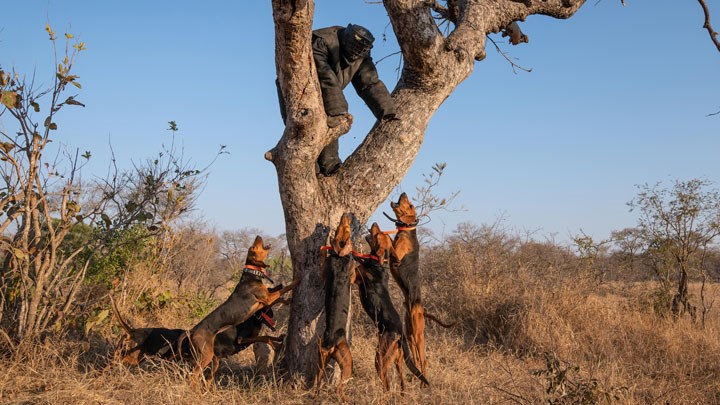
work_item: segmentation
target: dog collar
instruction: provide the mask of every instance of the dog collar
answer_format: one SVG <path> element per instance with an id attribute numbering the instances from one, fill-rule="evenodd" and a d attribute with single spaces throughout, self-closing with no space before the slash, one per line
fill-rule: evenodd
<path id="1" fill-rule="evenodd" d="M 381 232 L 386 235 L 395 234 L 399 232 L 400 231 L 411 231 L 416 229 L 416 226 L 397 226 L 395 230 L 383 231 Z"/>
<path id="2" fill-rule="evenodd" d="M 405 223 L 401 221 L 396 221 L 395 224 L 396 225 L 397 229 L 404 230 L 414 230 L 419 222 L 419 220 L 415 220 L 412 224 Z M 406 229 L 400 229 L 402 228 L 408 228 Z"/>
<path id="3" fill-rule="evenodd" d="M 378 257 L 374 255 L 368 254 L 363 254 L 359 252 L 353 251 L 352 250 L 352 255 L 357 258 L 366 259 L 370 259 L 378 262 L 380 261 Z"/>
<path id="4" fill-rule="evenodd" d="M 389 219 L 394 222 L 398 230 L 414 230 L 417 225 L 418 225 L 419 221 L 419 219 L 417 219 L 411 224 L 403 222 L 396 218 L 391 217 L 391 216 L 384 212 L 382 213 Z M 406 228 L 404 229 L 401 228 Z M 394 233 L 396 232 L 391 232 Z"/>
<path id="5" fill-rule="evenodd" d="M 261 268 L 254 266 L 246 265 L 243 270 L 243 273 L 245 273 L 253 275 L 261 279 L 265 279 L 269 280 L 272 284 L 275 284 L 273 280 L 262 270 L 258 270 Z"/>
<path id="6" fill-rule="evenodd" d="M 328 251 L 328 254 L 331 256 L 341 257 L 335 251 L 332 246 L 328 245 L 324 245 L 320 247 L 321 252 L 322 251 Z"/>

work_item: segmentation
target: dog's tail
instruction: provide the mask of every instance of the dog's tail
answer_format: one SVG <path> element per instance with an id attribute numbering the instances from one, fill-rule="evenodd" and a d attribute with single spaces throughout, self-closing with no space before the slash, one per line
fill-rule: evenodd
<path id="1" fill-rule="evenodd" d="M 435 316 L 430 314 L 426 311 L 424 313 L 424 317 L 433 321 L 439 325 L 447 329 L 453 327 L 459 322 L 455 321 L 450 323 L 446 323 L 442 321 L 441 321 L 436 317 Z"/>
<path id="2" fill-rule="evenodd" d="M 428 381 L 424 375 L 417 367 L 414 362 L 410 353 L 410 349 L 407 340 L 406 336 L 403 334 L 400 339 L 403 354 L 403 358 L 408 369 L 421 381 L 424 386 L 428 386 L 430 385 Z"/>
<path id="3" fill-rule="evenodd" d="M 110 300 L 116 317 L 123 328 L 127 333 L 128 335 L 132 335 L 135 328 L 134 328 L 123 320 L 117 307 L 112 295 L 109 295 Z"/>
<path id="4" fill-rule="evenodd" d="M 183 344 L 185 339 L 188 339 L 189 349 L 190 354 L 194 357 L 197 357 L 191 339 L 189 339 L 191 331 L 185 331 L 180 334 L 175 345 L 175 351 L 174 356 L 183 356 Z"/>

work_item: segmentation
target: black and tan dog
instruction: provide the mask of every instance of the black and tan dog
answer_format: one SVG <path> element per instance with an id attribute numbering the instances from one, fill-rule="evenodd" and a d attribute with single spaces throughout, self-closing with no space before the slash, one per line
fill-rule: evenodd
<path id="1" fill-rule="evenodd" d="M 124 365 L 137 366 L 147 357 L 154 356 L 165 359 L 187 358 L 190 354 L 189 344 L 183 344 L 180 353 L 176 352 L 178 338 L 187 332 L 182 329 L 152 328 L 132 328 L 121 316 L 114 301 L 111 296 L 112 306 L 119 323 L 126 332 L 114 353 L 114 358 Z M 264 325 L 274 330 L 273 312 L 271 308 L 267 307 L 258 311 L 246 321 L 217 335 L 215 340 L 213 366 L 211 372 L 213 376 L 218 367 L 218 358 L 228 357 L 245 349 L 254 343 L 265 343 L 274 347 L 282 342 L 283 337 L 265 336 L 259 335 Z"/>
<path id="2" fill-rule="evenodd" d="M 242 277 L 230 297 L 189 331 L 178 339 L 177 349 L 180 353 L 185 336 L 189 337 L 195 364 L 191 382 L 196 383 L 202 375 L 203 371 L 213 360 L 216 335 L 244 322 L 259 310 L 265 307 L 269 307 L 278 302 L 284 302 L 280 296 L 293 289 L 300 281 L 295 279 L 291 284 L 276 291 L 271 291 L 263 284 L 263 280 L 268 278 L 264 270 L 266 266 L 264 262 L 270 250 L 270 246 L 264 246 L 262 238 L 258 235 L 253 244 L 249 249 Z"/>
<path id="3" fill-rule="evenodd" d="M 444 323 L 434 316 L 427 313 L 422 303 L 421 292 L 421 280 L 419 250 L 419 243 L 416 228 L 418 222 L 416 209 L 405 193 L 401 193 L 397 203 L 391 202 L 391 207 L 396 216 L 393 220 L 397 230 L 385 233 L 396 233 L 393 243 L 393 253 L 391 254 L 390 265 L 392 275 L 403 293 L 405 306 L 405 331 L 413 357 L 420 370 L 425 374 L 427 370 L 427 363 L 425 351 L 425 341 L 424 334 L 426 317 L 445 328 L 451 328 L 455 323 Z"/>
<path id="4" fill-rule="evenodd" d="M 361 305 L 378 329 L 378 343 L 375 361 L 376 369 L 385 389 L 389 390 L 388 370 L 395 363 L 400 382 L 401 392 L 404 392 L 404 381 L 402 373 L 402 365 L 403 359 L 409 370 L 425 385 L 429 386 L 428 380 L 416 366 L 412 359 L 400 317 L 392 302 L 388 287 L 388 273 L 384 266 L 387 254 L 393 251 L 392 239 L 381 231 L 377 223 L 373 223 L 367 241 L 370 246 L 370 255 L 356 255 L 356 259 L 362 264 L 357 268 L 355 281 L 359 288 Z"/>
<path id="5" fill-rule="evenodd" d="M 343 389 L 345 381 L 351 376 L 352 366 L 352 359 L 347 339 L 347 325 L 350 301 L 350 286 L 354 282 L 355 268 L 352 253 L 351 228 L 351 216 L 347 213 L 342 216 L 330 246 L 326 247 L 327 253 L 321 268 L 321 276 L 325 284 L 325 330 L 322 340 L 319 345 L 319 370 L 315 382 L 318 393 L 325 375 L 325 368 L 330 357 L 335 359 L 341 370 L 341 379 L 337 387 L 337 392 L 342 399 L 346 400 Z"/>
<path id="6" fill-rule="evenodd" d="M 416 209 L 405 193 L 401 193 L 397 203 L 391 202 L 391 207 L 397 217 L 394 219 L 397 230 L 393 243 L 394 252 L 391 256 L 390 264 L 392 275 L 403 292 L 406 311 L 405 328 L 413 358 L 422 372 L 426 374 L 427 364 L 425 353 L 424 331 L 425 327 L 425 316 L 421 296 L 421 277 L 419 265 L 419 243 L 416 230 L 417 220 Z"/>

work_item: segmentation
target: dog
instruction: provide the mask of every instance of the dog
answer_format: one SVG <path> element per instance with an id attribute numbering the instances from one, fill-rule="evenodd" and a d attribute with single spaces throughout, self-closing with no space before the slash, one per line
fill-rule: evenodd
<path id="1" fill-rule="evenodd" d="M 183 329 L 151 328 L 133 328 L 122 317 L 112 297 L 110 297 L 114 313 L 125 333 L 114 353 L 113 357 L 122 364 L 130 366 L 138 366 L 146 357 L 155 356 L 165 359 L 187 358 L 190 354 L 190 348 L 188 344 L 182 344 L 181 352 L 176 353 L 177 340 L 187 331 Z M 254 343 L 265 343 L 274 347 L 282 342 L 283 337 L 263 336 L 259 335 L 264 325 L 273 330 L 275 325 L 272 309 L 267 307 L 258 311 L 250 318 L 235 328 L 231 328 L 219 334 L 215 339 L 213 366 L 210 374 L 213 378 L 219 364 L 219 358 L 229 357 L 245 349 Z"/>
<path id="2" fill-rule="evenodd" d="M 426 313 L 421 296 L 421 281 L 419 253 L 419 244 L 416 228 L 418 222 L 416 209 L 405 193 L 401 193 L 397 203 L 391 201 L 390 205 L 396 217 L 392 218 L 385 214 L 390 219 L 395 222 L 396 230 L 387 232 L 387 234 L 396 234 L 393 244 L 393 250 L 390 261 L 390 268 L 394 279 L 403 293 L 405 308 L 405 331 L 414 360 L 423 374 L 426 374 L 427 368 L 424 333 L 425 325 L 425 319 L 430 319 L 446 329 L 453 326 L 457 323 L 443 323 L 436 317 Z"/>
<path id="3" fill-rule="evenodd" d="M 345 381 L 350 378 L 352 370 L 352 358 L 346 336 L 346 329 L 349 311 L 350 299 L 350 286 L 354 282 L 355 266 L 352 254 L 351 225 L 351 215 L 346 213 L 342 216 L 330 246 L 324 247 L 327 253 L 321 268 L 321 277 L 325 285 L 325 331 L 322 339 L 319 343 L 319 371 L 316 378 L 317 395 L 325 375 L 325 368 L 330 357 L 335 359 L 341 370 L 341 379 L 337 387 L 337 394 L 345 401 L 344 388 Z"/>
<path id="4" fill-rule="evenodd" d="M 419 243 L 416 230 L 417 222 L 416 209 L 405 193 L 401 193 L 397 203 L 391 201 L 390 205 L 395 215 L 396 235 L 393 241 L 393 251 L 390 262 L 391 273 L 403 293 L 406 310 L 405 328 L 413 358 L 424 375 L 426 373 L 427 365 L 425 353 L 424 331 L 425 327 L 425 316 L 421 296 L 421 277 L 419 265 Z"/>
<path id="5" fill-rule="evenodd" d="M 412 359 L 400 316 L 392 303 L 388 287 L 388 273 L 384 266 L 386 255 L 390 255 L 393 251 L 392 239 L 381 231 L 377 223 L 373 223 L 370 232 L 366 239 L 370 247 L 370 255 L 355 254 L 357 260 L 361 265 L 357 267 L 355 281 L 358 286 L 360 299 L 363 308 L 378 329 L 378 344 L 376 352 L 375 365 L 377 372 L 385 390 L 390 390 L 388 372 L 392 364 L 395 364 L 399 379 L 402 393 L 405 387 L 401 364 L 403 360 L 410 371 L 422 382 L 423 386 L 429 386 L 429 382 L 423 374 L 416 366 Z"/>
<path id="6" fill-rule="evenodd" d="M 208 315 L 189 331 L 178 338 L 177 351 L 181 351 L 184 340 L 188 338 L 190 342 L 192 354 L 195 361 L 195 368 L 191 375 L 191 383 L 195 384 L 203 374 L 203 370 L 214 360 L 214 345 L 217 335 L 244 322 L 260 309 L 271 306 L 279 302 L 288 303 L 281 299 L 282 295 L 293 289 L 300 281 L 296 279 L 288 285 L 272 292 L 263 284 L 263 280 L 268 279 L 264 269 L 267 265 L 264 262 L 270 250 L 270 246 L 264 246 L 262 238 L 257 236 L 252 246 L 249 248 L 242 277 L 235 289 L 228 299 Z"/>

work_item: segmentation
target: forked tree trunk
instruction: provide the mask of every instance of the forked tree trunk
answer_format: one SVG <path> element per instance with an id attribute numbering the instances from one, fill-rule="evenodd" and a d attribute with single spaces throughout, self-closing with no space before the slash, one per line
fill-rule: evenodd
<path id="1" fill-rule="evenodd" d="M 513 21 L 522 20 L 530 14 L 545 14 L 560 18 L 570 17 L 585 1 L 576 1 L 571 5 L 565 0 L 535 1 L 531 7 L 511 0 L 479 1 L 447 1 L 451 8 L 448 15 L 458 27 L 447 38 L 441 34 L 431 13 L 429 2 L 422 0 L 384 1 L 403 55 L 404 65 L 401 77 L 392 94 L 400 120 L 377 123 L 336 174 L 330 177 L 315 176 L 315 162 L 321 149 L 331 141 L 349 130 L 351 118 L 332 130 L 328 130 L 311 49 L 311 37 L 314 2 L 310 0 L 272 0 L 275 28 L 277 74 L 287 113 L 286 128 L 278 144 L 265 156 L 276 166 L 281 200 L 284 211 L 288 244 L 292 256 L 294 275 L 302 281 L 294 291 L 286 347 L 287 371 L 304 376 L 309 383 L 317 371 L 317 349 L 323 323 L 319 322 L 323 304 L 323 290 L 319 274 L 321 254 L 319 248 L 326 243 L 330 232 L 337 224 L 343 212 L 351 212 L 363 224 L 406 174 L 419 151 L 428 122 L 439 106 L 472 71 L 475 60 L 483 59 L 486 34 L 499 31 Z"/>

